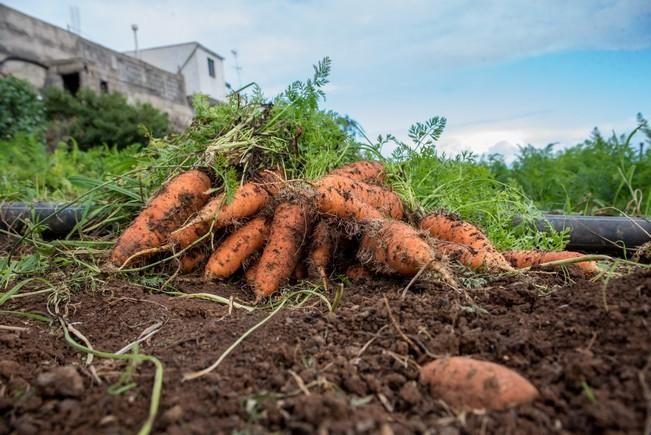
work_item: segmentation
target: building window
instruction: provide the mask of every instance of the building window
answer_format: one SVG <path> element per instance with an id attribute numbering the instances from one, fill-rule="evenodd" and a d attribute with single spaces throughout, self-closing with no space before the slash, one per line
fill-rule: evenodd
<path id="1" fill-rule="evenodd" d="M 214 78 L 216 76 L 215 73 L 215 65 L 213 59 L 209 58 L 207 58 L 208 64 L 208 71 L 210 76 Z"/>
<path id="2" fill-rule="evenodd" d="M 108 93 L 109 89 L 108 82 L 104 80 L 101 80 L 100 83 L 100 91 L 103 93 Z"/>
<path id="3" fill-rule="evenodd" d="M 63 82 L 63 88 L 67 91 L 71 93 L 72 95 L 76 95 L 79 89 L 81 84 L 80 77 L 80 72 L 75 72 L 67 74 L 60 74 Z"/>

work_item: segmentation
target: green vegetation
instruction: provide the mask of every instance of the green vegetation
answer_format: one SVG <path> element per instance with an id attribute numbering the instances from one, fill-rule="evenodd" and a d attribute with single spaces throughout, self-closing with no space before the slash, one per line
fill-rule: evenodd
<path id="1" fill-rule="evenodd" d="M 630 134 L 618 136 L 614 133 L 606 139 L 596 128 L 589 139 L 573 147 L 558 151 L 551 145 L 541 149 L 530 146 L 522 148 L 511 168 L 507 167 L 501 156 L 491 156 L 482 163 L 487 166 L 499 181 L 518 187 L 543 210 L 560 210 L 567 213 L 578 212 L 585 214 L 610 214 L 651 215 L 651 130 L 642 115 L 638 113 L 638 125 Z M 647 137 L 646 151 L 642 152 L 631 144 L 632 136 L 638 131 L 642 131 Z"/>
<path id="2" fill-rule="evenodd" d="M 527 149 L 513 168 L 508 168 L 498 157 L 482 162 L 469 153 L 450 159 L 437 152 L 437 143 L 446 126 L 446 118 L 436 117 L 410 127 L 408 144 L 390 135 L 362 144 L 356 138 L 364 135 L 350 118 L 319 108 L 331 63 L 327 58 L 315 66 L 313 76 L 304 82 L 294 82 L 282 93 L 269 101 L 256 86 L 229 96 L 225 104 L 210 106 L 204 97 L 195 98 L 196 116 L 191 126 L 180 135 L 167 134 L 167 122 L 140 106 L 142 118 L 133 111 L 124 114 L 126 101 L 114 95 L 80 94 L 78 99 L 51 90 L 46 106 L 51 135 L 55 126 L 62 139 L 54 149 L 49 151 L 36 123 L 26 122 L 0 143 L 0 200 L 58 200 L 67 206 L 83 204 L 93 205 L 67 237 L 57 240 L 44 240 L 42 228 L 37 222 L 26 222 L 27 228 L 21 235 L 0 229 L 7 242 L 0 254 L 0 307 L 15 298 L 46 294 L 50 313 L 63 313 L 77 291 L 105 288 L 106 281 L 117 271 L 107 272 L 106 257 L 120 231 L 131 221 L 146 200 L 170 177 L 195 166 L 213 170 L 218 188 L 228 193 L 260 168 L 281 167 L 288 179 L 314 179 L 343 164 L 362 158 L 383 160 L 388 169 L 391 185 L 402 197 L 412 216 L 444 207 L 481 226 L 500 249 L 519 248 L 561 249 L 565 238 L 562 234 L 540 234 L 526 224 L 541 214 L 526 194 L 531 194 L 540 203 L 581 204 L 568 194 L 558 197 L 537 180 L 540 161 L 556 172 L 560 158 L 568 161 L 562 181 L 568 189 L 574 175 L 583 174 L 576 181 L 601 181 L 588 163 L 577 169 L 568 164 L 593 154 L 616 163 L 625 182 L 618 191 L 598 191 L 606 199 L 624 200 L 624 191 L 640 189 L 639 209 L 648 209 L 649 152 L 639 161 L 620 144 L 594 137 L 582 149 L 556 154 Z M 150 414 L 141 432 L 148 433 L 157 411 L 164 369 L 154 357 L 140 354 L 120 355 L 98 351 L 78 343 L 69 333 L 71 327 L 61 320 L 66 341 L 79 351 L 103 358 L 129 360 L 135 365 L 148 360 L 156 366 Z M 121 272 L 130 282 L 148 289 L 178 296 L 172 287 L 174 266 L 145 267 Z M 131 128 L 134 120 L 151 119 L 152 138 Z M 233 302 L 204 293 L 180 296 L 208 298 L 221 303 Z M 513 229 L 512 220 L 516 214 L 524 218 L 524 223 Z M 294 294 L 285 297 L 267 319 L 280 310 Z M 391 156 L 383 156 L 383 146 L 390 144 L 395 148 Z M 209 369 L 216 367 L 232 347 Z M 127 144 L 148 142 L 146 147 Z M 340 294 L 329 309 L 334 310 Z"/>
<path id="3" fill-rule="evenodd" d="M 18 133 L 40 134 L 44 131 L 45 117 L 45 107 L 34 88 L 27 82 L 9 76 L 0 78 L 0 140 L 12 139 Z"/>
<path id="4" fill-rule="evenodd" d="M 82 180 L 88 178 L 98 180 L 121 174 L 133 168 L 138 161 L 138 147 L 133 145 L 122 150 L 105 146 L 95 147 L 86 151 L 81 151 L 73 140 L 70 145 L 60 142 L 54 151 L 49 151 L 43 141 L 36 136 L 19 133 L 12 140 L 0 141 L 0 169 L 0 200 L 15 201 L 47 200 L 54 201 L 73 199 L 86 191 L 88 187 Z"/>
<path id="5" fill-rule="evenodd" d="M 414 211 L 425 212 L 440 209 L 451 211 L 480 226 L 499 250 L 536 248 L 547 250 L 561 250 L 565 243 L 564 234 L 555 233 L 543 234 L 532 230 L 531 222 L 542 214 L 526 196 L 516 187 L 499 181 L 487 167 L 480 165 L 476 157 L 469 153 L 464 153 L 454 158 L 447 158 L 436 150 L 436 143 L 445 126 L 445 118 L 434 117 L 424 124 L 418 123 L 411 127 L 409 134 L 412 144 L 401 143 L 391 136 L 382 139 L 380 143 L 392 142 L 397 146 L 388 162 L 392 175 L 394 188 Z M 523 217 L 522 223 L 514 227 L 513 218 L 516 214 Z"/>
<path id="6" fill-rule="evenodd" d="M 120 149 L 133 144 L 146 144 L 150 134 L 154 136 L 163 136 L 169 132 L 169 122 L 167 114 L 156 109 L 148 103 L 137 103 L 133 105 L 128 103 L 126 97 L 118 93 L 96 93 L 86 90 L 81 90 L 74 96 L 68 92 L 57 88 L 48 88 L 45 92 L 45 104 L 48 123 L 48 142 L 57 144 L 61 140 L 68 141 L 71 137 L 75 140 L 78 147 L 83 150 L 98 146 L 106 145 Z"/>

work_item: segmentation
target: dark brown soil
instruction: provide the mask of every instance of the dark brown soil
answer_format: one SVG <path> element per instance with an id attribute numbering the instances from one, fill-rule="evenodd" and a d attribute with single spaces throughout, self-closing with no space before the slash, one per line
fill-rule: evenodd
<path id="1" fill-rule="evenodd" d="M 651 272 L 641 272 L 612 280 L 604 291 L 602 284 L 579 279 L 572 283 L 548 274 L 497 281 L 462 295 L 437 287 L 412 289 L 401 300 L 402 281 L 375 281 L 346 288 L 341 304 L 330 314 L 317 296 L 298 307 L 285 308 L 242 342 L 212 374 L 182 383 L 183 374 L 209 366 L 244 332 L 269 314 L 269 309 L 249 313 L 207 301 L 171 297 L 122 283 L 108 283 L 102 292 L 77 294 L 68 306 L 68 320 L 99 350 L 116 351 L 137 338 L 148 327 L 162 321 L 162 329 L 140 345 L 141 352 L 159 357 L 165 366 L 163 398 L 153 432 L 177 434 L 293 432 L 297 433 L 569 433 L 594 434 L 643 433 L 650 398 L 643 393 L 651 387 Z M 46 324 L 1 314 L 0 345 L 0 434 L 73 433 L 135 433 L 146 419 L 154 370 L 148 362 L 139 366 L 131 379 L 136 385 L 120 394 L 109 394 L 109 389 L 127 370 L 127 363 L 95 358 L 89 368 L 84 356 L 65 343 L 59 323 Z M 443 355 L 466 355 L 503 364 L 518 371 L 540 389 L 541 397 L 532 404 L 503 412 L 455 414 L 418 382 L 418 365 Z M 250 293 L 236 285 L 184 284 L 184 290 L 250 297 Z M 45 301 L 34 296 L 3 305 L 3 309 L 45 311 Z M 53 368 L 75 366 L 84 384 L 80 390 L 74 369 L 57 370 L 54 375 L 73 378 L 51 380 Z M 383 294 L 401 331 L 390 321 Z M 5 326 L 27 328 L 12 331 Z"/>

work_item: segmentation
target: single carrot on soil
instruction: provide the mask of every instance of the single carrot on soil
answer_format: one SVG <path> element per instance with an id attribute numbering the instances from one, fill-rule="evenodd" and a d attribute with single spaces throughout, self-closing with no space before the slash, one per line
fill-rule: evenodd
<path id="1" fill-rule="evenodd" d="M 295 268 L 299 258 L 299 254 L 305 238 L 307 227 L 307 213 L 303 205 L 286 202 L 281 204 L 276 208 L 270 230 L 269 240 L 261 255 L 254 279 L 254 290 L 258 298 L 269 296 L 287 283 Z"/>
<path id="2" fill-rule="evenodd" d="M 472 249 L 463 249 L 459 251 L 460 255 L 459 261 L 469 267 L 476 269 L 484 268 L 489 270 L 498 271 L 512 271 L 513 269 L 500 253 L 495 248 L 488 238 L 474 225 L 448 213 L 440 212 L 429 214 L 420 221 L 420 228 L 429 232 L 432 237 L 440 240 L 452 242 L 458 244 L 462 249 L 465 245 Z"/>
<path id="3" fill-rule="evenodd" d="M 583 254 L 577 252 L 569 251 L 546 252 L 542 251 L 531 250 L 529 251 L 511 251 L 503 252 L 502 254 L 507 261 L 514 267 L 518 269 L 534 266 L 549 262 L 575 258 L 582 256 Z M 583 271 L 589 273 L 598 273 L 599 269 L 594 261 L 585 261 L 573 264 Z"/>
<path id="4" fill-rule="evenodd" d="M 131 257 L 140 252 L 157 248 L 164 244 L 169 234 L 176 229 L 193 213 L 202 207 L 208 199 L 206 193 L 211 187 L 210 178 L 200 170 L 190 170 L 175 177 L 165 184 L 118 239 L 111 253 L 111 262 L 117 266 L 124 266 Z M 143 255 L 141 259 L 147 256 Z"/>
<path id="5" fill-rule="evenodd" d="M 436 399 L 441 399 L 455 410 L 471 410 L 476 409 L 503 410 L 533 401 L 539 394 L 537 390 L 529 381 L 512 370 L 500 365 L 491 362 L 475 360 L 467 357 L 449 357 L 435 360 L 423 366 L 420 373 L 420 382 L 429 385 L 432 396 Z"/>
<path id="6" fill-rule="evenodd" d="M 223 279 L 228 277 L 235 273 L 248 258 L 263 247 L 267 237 L 269 228 L 266 218 L 260 216 L 255 218 L 233 232 L 218 246 L 210 257 L 205 269 L 204 276 L 205 279 Z"/>
<path id="7" fill-rule="evenodd" d="M 181 248 L 185 248 L 209 232 L 211 228 L 215 230 L 232 224 L 240 220 L 254 215 L 266 204 L 270 197 L 266 190 L 253 182 L 247 182 L 237 189 L 230 203 L 226 204 L 224 193 L 220 194 L 213 198 L 200 210 L 198 214 L 182 227 L 171 233 L 170 238 L 173 243 Z"/>

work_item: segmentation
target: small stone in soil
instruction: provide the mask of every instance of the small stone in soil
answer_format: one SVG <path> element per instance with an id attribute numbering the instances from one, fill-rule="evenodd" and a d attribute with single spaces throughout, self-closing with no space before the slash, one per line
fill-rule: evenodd
<path id="1" fill-rule="evenodd" d="M 80 397 L 84 391 L 84 386 L 83 381 L 77 370 L 74 366 L 69 365 L 55 368 L 49 371 L 39 374 L 37 378 L 36 383 L 42 390 L 45 395 L 50 396 Z"/>
<path id="2" fill-rule="evenodd" d="M 179 405 L 175 405 L 164 412 L 161 419 L 163 423 L 167 426 L 172 425 L 178 422 L 183 416 L 183 408 Z"/>
<path id="3" fill-rule="evenodd" d="M 399 394 L 400 398 L 409 404 L 414 405 L 418 404 L 421 400 L 422 396 L 419 390 L 417 383 L 413 381 L 411 381 L 404 384 L 402 388 L 400 389 Z"/>

